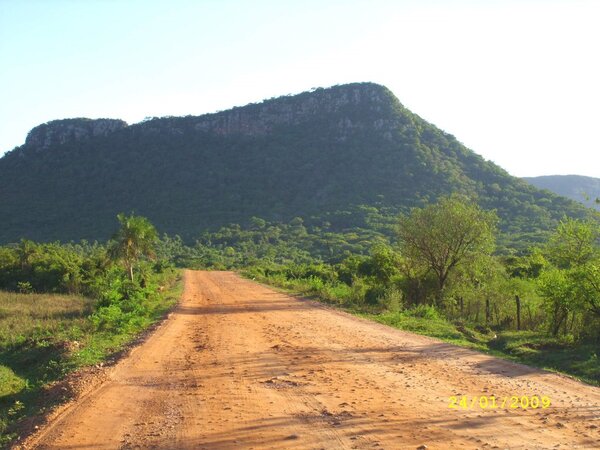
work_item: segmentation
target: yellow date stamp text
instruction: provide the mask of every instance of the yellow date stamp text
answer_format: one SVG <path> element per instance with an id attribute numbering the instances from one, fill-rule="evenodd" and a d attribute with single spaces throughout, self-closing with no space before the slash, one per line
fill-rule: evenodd
<path id="1" fill-rule="evenodd" d="M 531 395 L 513 396 L 504 396 L 500 397 L 492 396 L 471 396 L 463 395 L 461 396 L 450 396 L 448 406 L 452 409 L 530 409 L 546 409 L 551 406 L 551 399 L 546 396 Z"/>

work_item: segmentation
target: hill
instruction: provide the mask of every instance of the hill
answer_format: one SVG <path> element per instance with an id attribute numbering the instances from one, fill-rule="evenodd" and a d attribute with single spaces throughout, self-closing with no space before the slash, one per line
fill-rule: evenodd
<path id="1" fill-rule="evenodd" d="M 506 240 L 525 242 L 536 240 L 563 215 L 584 216 L 587 211 L 575 202 L 534 187 L 469 150 L 453 137 L 406 109 L 386 87 L 371 83 L 355 83 L 286 96 L 203 116 L 153 118 L 130 126 L 119 120 L 68 119 L 49 122 L 31 130 L 24 144 L 0 158 L 0 242 L 16 241 L 22 237 L 46 241 L 51 240 L 106 239 L 115 227 L 115 215 L 121 211 L 145 215 L 162 231 L 192 239 L 204 232 L 231 223 L 247 224 L 254 215 L 270 221 L 288 222 L 297 217 L 304 217 L 305 224 L 334 230 L 379 226 L 390 235 L 395 214 L 456 191 L 476 198 L 483 207 L 497 209 Z"/>
<path id="2" fill-rule="evenodd" d="M 525 177 L 524 180 L 541 189 L 546 189 L 560 195 L 582 203 L 591 208 L 600 209 L 600 204 L 596 201 L 600 196 L 600 179 L 591 177 L 576 175 L 552 175 L 550 176 Z"/>

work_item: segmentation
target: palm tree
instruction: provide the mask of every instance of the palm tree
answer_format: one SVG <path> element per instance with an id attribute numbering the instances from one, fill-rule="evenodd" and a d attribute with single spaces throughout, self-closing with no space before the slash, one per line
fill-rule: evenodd
<path id="1" fill-rule="evenodd" d="M 144 217 L 132 215 L 128 216 L 120 212 L 117 216 L 121 226 L 112 238 L 112 241 L 108 249 L 111 259 L 122 261 L 131 281 L 133 281 L 133 272 L 134 266 L 141 257 L 154 257 L 154 246 L 158 238 L 157 231 L 150 221 Z"/>
<path id="2" fill-rule="evenodd" d="M 17 253 L 21 267 L 21 271 L 24 272 L 31 270 L 31 258 L 36 254 L 37 250 L 37 245 L 33 241 L 22 239 L 17 248 Z"/>

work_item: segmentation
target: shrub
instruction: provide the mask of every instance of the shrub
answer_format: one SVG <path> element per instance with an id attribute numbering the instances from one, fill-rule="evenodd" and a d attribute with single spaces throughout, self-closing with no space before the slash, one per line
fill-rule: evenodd
<path id="1" fill-rule="evenodd" d="M 19 293 L 26 294 L 33 293 L 33 288 L 31 283 L 27 281 L 21 281 L 17 283 L 17 288 L 19 292 Z"/>
<path id="2" fill-rule="evenodd" d="M 310 290 L 314 292 L 315 293 L 319 293 L 323 288 L 325 284 L 322 279 L 315 276 L 310 276 L 310 277 L 306 279 L 306 283 Z"/>
<path id="3" fill-rule="evenodd" d="M 372 306 L 378 305 L 385 295 L 386 294 L 386 290 L 385 286 L 381 285 L 376 285 L 368 288 L 365 293 L 364 296 L 365 303 Z"/>
<path id="4" fill-rule="evenodd" d="M 95 313 L 90 316 L 90 318 L 95 328 L 101 330 L 120 330 L 126 320 L 126 316 L 118 305 L 112 304 L 112 305 L 100 307 Z"/>
<path id="5" fill-rule="evenodd" d="M 440 319 L 440 315 L 436 308 L 431 305 L 427 305 L 421 304 L 414 307 L 408 311 L 408 315 L 415 317 L 424 318 L 432 320 L 436 320 Z"/>
<path id="6" fill-rule="evenodd" d="M 380 301 L 382 306 L 384 307 L 386 311 L 394 313 L 401 311 L 403 306 L 403 296 L 401 291 L 394 287 L 387 288 L 384 296 Z"/>
<path id="7" fill-rule="evenodd" d="M 365 282 L 361 279 L 355 279 L 352 284 L 351 289 L 350 297 L 349 298 L 349 302 L 353 305 L 362 305 L 365 301 L 365 296 L 367 289 Z"/>
<path id="8" fill-rule="evenodd" d="M 352 293 L 352 288 L 344 283 L 338 283 L 331 285 L 326 285 L 323 290 L 323 294 L 328 300 L 339 303 L 343 303 L 348 301 L 351 297 Z"/>

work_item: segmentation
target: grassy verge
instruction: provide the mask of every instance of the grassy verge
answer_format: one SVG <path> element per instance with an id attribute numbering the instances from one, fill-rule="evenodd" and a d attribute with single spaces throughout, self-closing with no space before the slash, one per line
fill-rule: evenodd
<path id="1" fill-rule="evenodd" d="M 494 332 L 460 322 L 451 322 L 440 315 L 434 308 L 422 307 L 394 312 L 380 311 L 364 302 L 359 293 L 355 293 L 346 285 L 326 285 L 319 280 L 295 279 L 290 280 L 280 276 L 270 277 L 262 277 L 253 272 L 244 275 L 270 285 L 282 288 L 288 292 L 309 297 L 340 308 L 353 314 L 406 331 L 437 338 L 448 343 L 477 350 L 521 363 L 569 375 L 593 385 L 600 386 L 600 361 L 598 357 L 600 350 L 597 345 L 576 343 L 565 339 L 552 338 L 542 331 L 504 331 Z"/>
<path id="2" fill-rule="evenodd" d="M 144 330 L 157 321 L 177 302 L 183 286 L 178 272 L 169 270 L 157 276 L 152 286 L 144 293 L 143 306 L 135 311 L 135 316 L 122 326 L 100 326 L 96 315 L 95 301 L 80 296 L 47 294 L 23 294 L 0 292 L 0 447 L 7 446 L 16 436 L 13 428 L 25 418 L 39 413 L 49 406 L 40 401 L 45 387 L 79 368 L 100 363 L 121 350 Z"/>

